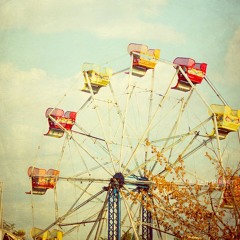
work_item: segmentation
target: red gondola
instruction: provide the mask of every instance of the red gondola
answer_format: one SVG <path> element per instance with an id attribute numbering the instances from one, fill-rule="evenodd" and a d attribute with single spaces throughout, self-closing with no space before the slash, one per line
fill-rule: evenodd
<path id="1" fill-rule="evenodd" d="M 29 167 L 28 170 L 28 176 L 31 177 L 32 181 L 32 192 L 34 194 L 40 195 L 44 195 L 46 193 L 47 189 L 53 189 L 56 185 L 60 171 L 54 169 L 50 169 L 47 171 L 44 169 L 32 167 Z M 31 194 L 31 190 L 30 192 L 27 192 L 27 194 Z"/>
<path id="2" fill-rule="evenodd" d="M 178 71 L 178 81 L 176 86 L 171 88 L 186 92 L 190 90 L 191 90 L 192 87 L 188 81 L 189 80 L 195 85 L 196 84 L 201 84 L 202 81 L 205 76 L 207 67 L 207 64 L 205 63 L 196 63 L 194 59 L 188 58 L 177 57 L 172 63 L 176 65 L 174 66 Z M 179 68 L 180 66 L 188 78 L 188 80 L 186 78 L 183 73 L 179 70 Z"/>
<path id="3" fill-rule="evenodd" d="M 75 122 L 77 113 L 76 112 L 68 111 L 64 113 L 65 112 L 61 109 L 55 108 L 48 108 L 46 111 L 45 115 L 48 119 L 49 127 L 49 131 L 45 134 L 44 135 L 53 137 L 60 138 L 64 135 L 64 131 L 67 130 L 71 130 Z"/>

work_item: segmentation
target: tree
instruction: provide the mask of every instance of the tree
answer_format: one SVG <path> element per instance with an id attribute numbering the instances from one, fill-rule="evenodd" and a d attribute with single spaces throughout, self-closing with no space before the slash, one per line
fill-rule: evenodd
<path id="1" fill-rule="evenodd" d="M 152 172 L 145 170 L 145 176 L 153 183 L 150 188 L 147 196 L 143 202 L 143 192 L 129 192 L 129 196 L 132 200 L 141 202 L 146 209 L 152 213 L 152 218 L 161 226 L 159 230 L 181 239 L 240 239 L 240 177 L 238 176 L 240 167 L 239 163 L 235 170 L 228 168 L 224 169 L 220 160 L 211 156 L 207 152 L 205 157 L 209 159 L 217 170 L 220 181 L 210 182 L 203 184 L 196 181 L 191 182 L 185 177 L 186 173 L 183 160 L 180 155 L 178 161 L 174 164 L 169 163 L 165 156 L 152 145 L 152 152 L 156 155 L 158 163 L 164 167 L 164 174 L 154 175 Z M 227 205 L 228 209 L 225 208 Z"/>

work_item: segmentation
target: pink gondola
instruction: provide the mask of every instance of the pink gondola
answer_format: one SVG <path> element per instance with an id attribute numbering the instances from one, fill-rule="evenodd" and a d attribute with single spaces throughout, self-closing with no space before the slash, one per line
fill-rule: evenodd
<path id="1" fill-rule="evenodd" d="M 70 131 L 75 123 L 76 119 L 77 112 L 68 111 L 64 113 L 65 112 L 61 109 L 55 108 L 48 108 L 46 111 L 45 116 L 48 118 L 49 128 L 48 132 L 45 134 L 43 135 L 53 137 L 60 138 L 64 135 L 64 131 L 66 130 Z"/>
<path id="2" fill-rule="evenodd" d="M 206 63 L 196 63 L 194 59 L 189 58 L 177 57 L 173 62 L 174 66 L 178 71 L 178 80 L 177 85 L 171 88 L 174 89 L 186 92 L 190 90 L 191 90 L 192 86 L 191 85 L 188 81 L 189 80 L 195 85 L 197 84 L 201 84 L 203 79 L 204 79 L 206 73 L 207 65 Z M 188 78 L 188 80 L 186 78 L 183 73 L 179 70 L 180 66 Z"/>
<path id="3" fill-rule="evenodd" d="M 27 194 L 31 194 L 43 195 L 46 193 L 47 189 L 53 189 L 56 185 L 60 171 L 53 169 L 49 169 L 47 172 L 45 169 L 37 168 L 31 166 L 31 167 L 28 168 L 28 176 L 31 177 L 32 181 L 32 189 L 30 192 L 26 192 Z"/>

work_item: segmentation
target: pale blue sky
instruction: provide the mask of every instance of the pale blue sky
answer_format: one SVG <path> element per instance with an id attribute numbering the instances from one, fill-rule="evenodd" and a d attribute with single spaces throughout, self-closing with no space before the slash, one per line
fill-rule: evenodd
<path id="1" fill-rule="evenodd" d="M 4 182 L 4 218 L 8 221 L 16 223 L 19 228 L 27 228 L 31 219 L 30 198 L 23 193 L 28 190 L 29 184 L 26 172 L 27 167 L 32 165 L 37 152 L 39 142 L 44 141 L 40 137 L 47 128 L 44 112 L 47 107 L 55 105 L 80 71 L 82 63 L 87 62 L 102 63 L 126 54 L 124 59 L 115 69 L 128 66 L 127 45 L 131 42 L 142 43 L 154 48 L 161 48 L 161 58 L 171 61 L 178 56 L 189 57 L 208 64 L 207 75 L 233 108 L 239 108 L 239 94 L 240 86 L 239 77 L 240 49 L 240 2 L 236 0 L 130 0 L 126 1 L 94 0 L 50 0 L 46 1 L 20 0 L 0 0 L 0 103 L 1 109 L 0 120 L 1 124 L 0 131 L 0 180 Z M 73 110 L 79 109 L 77 101 L 73 103 Z M 76 83 L 76 88 L 80 89 L 80 84 Z"/>

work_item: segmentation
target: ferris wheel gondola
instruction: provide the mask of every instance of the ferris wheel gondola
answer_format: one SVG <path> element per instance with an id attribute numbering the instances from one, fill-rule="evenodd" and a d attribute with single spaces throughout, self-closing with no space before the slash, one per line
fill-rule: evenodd
<path id="1" fill-rule="evenodd" d="M 176 86 L 171 88 L 186 92 L 190 91 L 192 87 L 189 83 L 184 75 L 178 68 L 181 67 L 184 72 L 188 77 L 190 80 L 194 85 L 199 84 L 201 84 L 206 74 L 207 64 L 205 63 L 196 63 L 194 59 L 189 58 L 177 57 L 173 62 L 174 66 L 178 71 L 178 81 Z"/>
<path id="2" fill-rule="evenodd" d="M 27 194 L 31 194 L 44 195 L 48 189 L 52 189 L 55 188 L 58 178 L 60 171 L 54 169 L 50 169 L 46 171 L 46 169 L 42 169 L 33 167 L 29 167 L 28 171 L 28 175 L 31 179 L 32 183 L 32 190 Z"/>
<path id="3" fill-rule="evenodd" d="M 43 135 L 53 137 L 60 138 L 64 135 L 64 131 L 66 131 L 71 130 L 75 122 L 76 118 L 76 112 L 68 111 L 64 113 L 65 112 L 61 109 L 53 108 L 47 108 L 45 115 L 47 119 L 48 117 L 49 128 L 48 132 L 45 134 Z"/>

